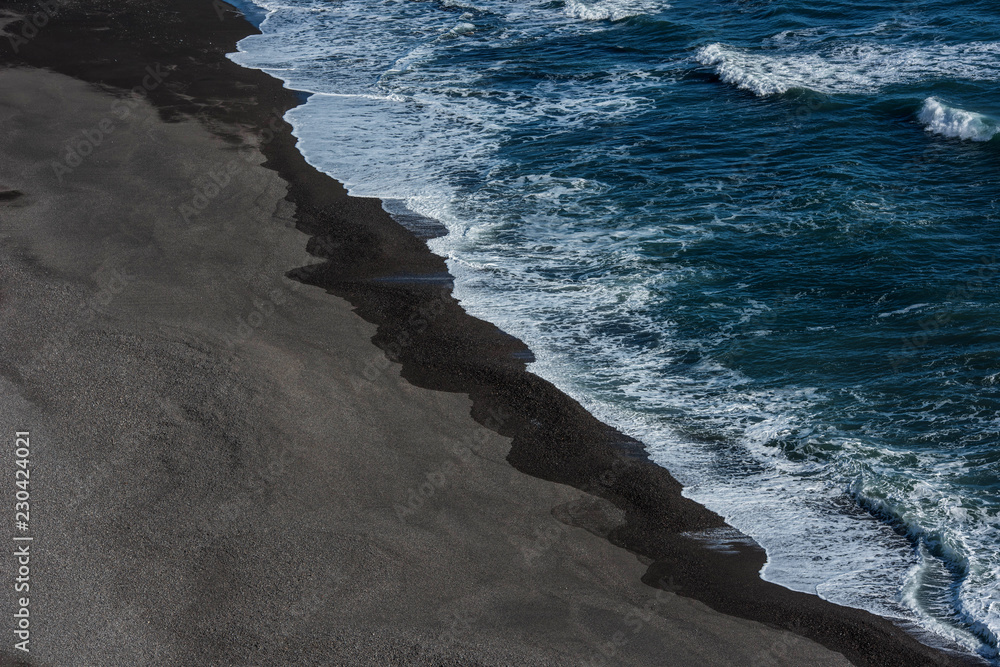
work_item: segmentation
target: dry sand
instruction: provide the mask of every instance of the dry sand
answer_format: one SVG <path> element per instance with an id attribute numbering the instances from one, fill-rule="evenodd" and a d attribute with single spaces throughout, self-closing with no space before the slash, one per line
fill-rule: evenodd
<path id="1" fill-rule="evenodd" d="M 524 371 L 525 347 L 496 328 L 467 316 L 451 297 L 444 262 L 384 214 L 378 201 L 349 198 L 341 185 L 305 164 L 280 116 L 299 99 L 266 74 L 240 68 L 223 57 L 252 27 L 219 0 L 54 0 L 57 10 L 25 44 L 0 41 L 0 60 L 23 67 L 0 70 L 0 419 L 12 442 L 15 429 L 32 432 L 32 665 L 516 664 L 781 665 L 884 665 L 961 664 L 966 659 L 924 647 L 887 621 L 760 581 L 764 551 L 686 498 L 668 472 L 645 461 L 641 446 L 600 423 L 557 389 Z M 719 536 L 730 548 L 712 551 L 687 534 Z M 10 448 L 5 448 L 0 470 L 14 471 Z M 0 0 L 0 10 L 19 11 L 24 2 Z"/>
<path id="2" fill-rule="evenodd" d="M 369 340 L 375 332 L 344 301 L 281 276 L 306 262 L 305 237 L 292 228 L 286 187 L 252 144 L 224 143 L 195 121 L 165 124 L 145 101 L 135 100 L 126 120 L 115 114 L 117 97 L 62 75 L 31 69 L 0 70 L 0 185 L 24 194 L 2 204 L 2 431 L 32 430 L 34 531 L 31 659 L 45 665 L 493 664 L 844 665 L 845 658 L 799 636 L 712 611 L 698 602 L 642 585 L 643 563 L 595 534 L 559 522 L 553 509 L 584 510 L 611 527 L 621 520 L 606 501 L 516 472 L 505 460 L 510 442 L 470 419 L 468 397 L 412 387 Z M 198 215 L 186 222 L 178 208 L 194 197 L 188 183 L 236 159 L 240 169 Z M 60 182 L 52 163 L 107 118 L 115 124 L 110 134 Z M 8 447 L 3 469 L 13 469 Z"/>

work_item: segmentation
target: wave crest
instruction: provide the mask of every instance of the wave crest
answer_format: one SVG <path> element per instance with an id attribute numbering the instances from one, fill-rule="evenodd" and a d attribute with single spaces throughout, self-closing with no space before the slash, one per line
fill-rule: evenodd
<path id="1" fill-rule="evenodd" d="M 936 97 L 929 97 L 925 101 L 918 117 L 928 131 L 947 137 L 984 142 L 990 140 L 1000 132 L 1000 125 L 993 119 L 985 115 L 947 106 Z"/>
<path id="2" fill-rule="evenodd" d="M 761 97 L 784 93 L 795 86 L 794 81 L 799 77 L 789 76 L 788 68 L 772 67 L 766 59 L 754 57 L 749 53 L 725 47 L 719 44 L 712 44 L 698 49 L 695 58 L 701 65 L 714 66 L 719 77 L 725 82 L 751 92 Z"/>
<path id="3" fill-rule="evenodd" d="M 670 8 L 670 5 L 650 0 L 599 0 L 595 2 L 585 2 L 581 0 L 567 0 L 564 10 L 567 15 L 578 19 L 593 21 L 616 21 L 635 16 L 656 13 Z"/>
<path id="4" fill-rule="evenodd" d="M 717 43 L 702 47 L 695 53 L 695 60 L 702 65 L 713 66 L 723 81 L 762 97 L 783 93 L 799 88 L 826 94 L 875 92 L 888 85 L 941 78 L 983 81 L 1000 81 L 1000 42 L 982 42 L 952 45 L 941 44 L 905 47 L 865 42 L 855 42 L 828 47 L 812 52 L 780 52 L 737 48 Z"/>

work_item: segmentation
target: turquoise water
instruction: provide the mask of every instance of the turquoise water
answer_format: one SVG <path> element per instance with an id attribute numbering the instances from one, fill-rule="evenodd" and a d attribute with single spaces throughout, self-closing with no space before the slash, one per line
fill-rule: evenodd
<path id="1" fill-rule="evenodd" d="M 718 512 L 765 547 L 770 558 L 762 576 L 791 588 L 919 624 L 934 643 L 960 645 L 995 661 L 1000 631 L 1000 220 L 997 166 L 1000 161 L 1000 6 L 983 2 L 714 2 L 638 0 L 550 1 L 258 0 L 268 13 L 260 35 L 242 41 L 236 62 L 266 70 L 313 96 L 288 115 L 308 161 L 346 183 L 353 194 L 381 197 L 391 212 L 410 210 L 443 222 L 450 234 L 428 242 L 456 276 L 456 293 L 467 310 L 526 340 L 539 359 L 531 368 L 571 394 L 598 416 L 639 438 L 686 486 L 686 494 Z"/>

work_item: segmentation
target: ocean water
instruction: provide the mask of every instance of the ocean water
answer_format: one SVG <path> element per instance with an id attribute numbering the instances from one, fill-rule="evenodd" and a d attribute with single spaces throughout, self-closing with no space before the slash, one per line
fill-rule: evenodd
<path id="1" fill-rule="evenodd" d="M 347 184 L 354 195 L 382 197 L 391 213 L 412 212 L 443 222 L 449 234 L 428 241 L 447 260 L 464 308 L 528 342 L 538 359 L 530 369 L 568 392 L 599 417 L 640 439 L 686 486 L 686 495 L 718 512 L 767 549 L 764 579 L 912 623 L 933 643 L 962 647 L 997 662 L 1000 631 L 1000 376 L 1000 5 L 986 0 L 892 2 L 715 0 L 254 0 L 264 13 L 263 34 L 242 40 L 234 61 L 269 72 L 313 96 L 287 116 L 309 162 Z"/>

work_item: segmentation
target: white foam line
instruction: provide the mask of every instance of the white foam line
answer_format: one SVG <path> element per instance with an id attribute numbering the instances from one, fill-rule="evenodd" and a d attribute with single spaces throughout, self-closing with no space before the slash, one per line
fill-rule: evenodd
<path id="1" fill-rule="evenodd" d="M 912 311 L 916 309 L 930 305 L 926 303 L 918 303 L 895 311 L 879 313 L 878 318 L 884 318 L 900 314 L 904 314 Z"/>
<path id="2" fill-rule="evenodd" d="M 298 91 L 321 97 L 338 98 L 366 99 L 382 101 L 403 102 L 407 101 L 407 98 L 396 94 L 387 94 L 383 95 L 360 93 L 344 93 L 322 92 L 301 89 L 297 88 Z"/>

